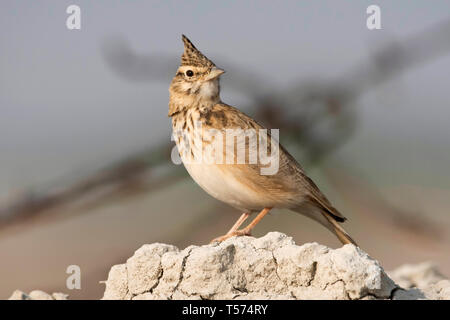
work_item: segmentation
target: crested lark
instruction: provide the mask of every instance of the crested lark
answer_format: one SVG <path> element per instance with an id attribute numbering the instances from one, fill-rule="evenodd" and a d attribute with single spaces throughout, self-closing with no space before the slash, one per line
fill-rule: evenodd
<path id="1" fill-rule="evenodd" d="M 316 220 L 334 233 L 343 244 L 357 244 L 340 225 L 346 218 L 336 209 L 331 204 L 292 156 L 270 136 L 266 134 L 267 130 L 253 119 L 235 108 L 222 102 L 220 98 L 219 78 L 224 72 L 205 56 L 183 34 L 184 50 L 180 65 L 170 86 L 169 116 L 172 120 L 173 131 L 178 150 L 185 166 L 192 178 L 210 195 L 244 212 L 229 231 L 228 233 L 212 241 L 222 241 L 232 236 L 249 235 L 253 227 L 273 208 L 287 208 Z M 268 165 L 260 159 L 254 160 L 255 150 L 263 146 L 267 146 L 272 153 L 276 153 L 277 171 L 270 174 L 262 174 L 262 169 Z M 204 157 L 205 150 L 213 145 L 214 161 L 206 161 Z M 239 229 L 243 222 L 254 212 L 260 212 L 246 228 Z M 234 138 L 244 137 L 244 143 L 234 145 Z M 240 151 L 244 151 L 246 161 L 237 161 Z M 229 136 L 228 132 L 234 132 L 235 136 Z M 251 138 L 258 143 L 250 143 Z M 266 135 L 268 140 L 260 139 Z M 227 139 L 223 139 L 224 134 Z"/>

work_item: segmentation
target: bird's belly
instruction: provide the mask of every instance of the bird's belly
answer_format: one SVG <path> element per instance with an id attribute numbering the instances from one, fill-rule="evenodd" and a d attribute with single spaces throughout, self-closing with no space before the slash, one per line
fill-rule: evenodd
<path id="1" fill-rule="evenodd" d="M 191 176 L 202 189 L 215 198 L 241 210 L 248 211 L 256 211 L 272 206 L 268 201 L 264 194 L 257 192 L 240 181 L 239 178 L 229 173 L 218 165 L 212 164 L 189 164 L 185 163 L 184 165 Z"/>

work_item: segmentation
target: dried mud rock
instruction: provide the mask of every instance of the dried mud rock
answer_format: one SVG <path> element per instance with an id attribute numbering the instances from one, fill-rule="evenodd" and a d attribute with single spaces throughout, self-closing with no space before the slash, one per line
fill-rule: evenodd
<path id="1" fill-rule="evenodd" d="M 406 264 L 388 273 L 391 277 L 402 289 L 396 290 L 392 299 L 413 300 L 421 299 L 446 300 L 450 300 L 450 281 L 446 279 L 444 275 L 441 274 L 437 268 L 437 266 L 430 262 L 426 262 L 414 265 Z"/>
<path id="2" fill-rule="evenodd" d="M 54 293 L 51 295 L 43 291 L 37 290 L 32 291 L 28 294 L 25 293 L 19 290 L 17 290 L 13 292 L 13 293 L 9 298 L 8 300 L 67 300 L 68 295 L 61 293 Z"/>
<path id="3" fill-rule="evenodd" d="M 123 264 L 113 266 L 109 273 L 103 299 L 135 300 L 166 299 L 343 299 L 347 300 L 372 299 L 416 300 L 421 299 L 450 299 L 450 281 L 443 276 L 431 262 L 414 265 L 405 265 L 387 274 L 378 262 L 353 245 L 346 245 L 338 249 L 332 249 L 316 243 L 308 243 L 298 247 L 290 237 L 277 232 L 272 232 L 261 238 L 245 237 L 231 238 L 219 244 L 199 246 L 191 246 L 183 250 L 171 245 L 157 243 L 144 245 L 139 249 Z M 36 290 L 29 294 L 16 290 L 9 299 L 20 300 L 52 300 L 67 299 L 67 295 L 60 293 L 49 294 Z"/>
<path id="4" fill-rule="evenodd" d="M 390 299 L 397 290 L 397 286 L 387 275 L 379 263 L 360 249 L 352 245 L 347 245 L 335 250 L 316 243 L 309 243 L 298 247 L 289 236 L 276 232 L 272 232 L 261 238 L 245 237 L 234 237 L 216 245 L 191 246 L 183 250 L 173 246 L 157 243 L 143 246 L 124 264 L 114 266 L 109 274 L 103 299 Z"/>

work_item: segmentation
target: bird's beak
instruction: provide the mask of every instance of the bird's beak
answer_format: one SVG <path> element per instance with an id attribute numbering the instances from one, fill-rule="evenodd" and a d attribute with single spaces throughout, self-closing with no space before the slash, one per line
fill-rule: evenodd
<path id="1" fill-rule="evenodd" d="M 225 73 L 225 71 L 219 68 L 215 67 L 213 67 L 210 71 L 206 78 L 207 81 L 211 80 L 216 78 L 224 73 Z"/>

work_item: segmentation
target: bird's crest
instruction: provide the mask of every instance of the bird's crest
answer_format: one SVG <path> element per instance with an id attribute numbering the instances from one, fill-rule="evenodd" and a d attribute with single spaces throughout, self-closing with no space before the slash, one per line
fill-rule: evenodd
<path id="1" fill-rule="evenodd" d="M 181 65 L 184 66 L 208 67 L 210 68 L 215 66 L 215 64 L 200 52 L 186 36 L 182 34 L 182 38 L 184 45 L 184 52 L 181 58 Z"/>

